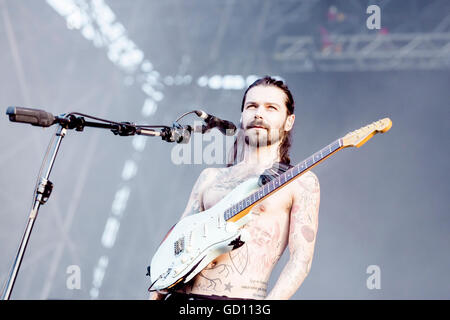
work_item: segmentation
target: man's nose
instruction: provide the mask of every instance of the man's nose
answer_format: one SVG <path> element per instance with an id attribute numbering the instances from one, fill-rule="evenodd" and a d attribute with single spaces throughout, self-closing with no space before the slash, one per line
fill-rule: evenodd
<path id="1" fill-rule="evenodd" d="M 255 115 L 254 113 L 255 118 L 259 118 L 262 119 L 263 117 L 263 109 L 260 105 L 255 111 Z"/>

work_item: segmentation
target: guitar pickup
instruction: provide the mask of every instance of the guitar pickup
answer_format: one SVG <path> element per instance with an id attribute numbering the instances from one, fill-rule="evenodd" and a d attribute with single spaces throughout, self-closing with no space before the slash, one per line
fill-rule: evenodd
<path id="1" fill-rule="evenodd" d="M 174 253 L 176 256 L 180 254 L 180 253 L 184 251 L 185 246 L 185 242 L 184 237 L 179 239 L 174 243 Z"/>

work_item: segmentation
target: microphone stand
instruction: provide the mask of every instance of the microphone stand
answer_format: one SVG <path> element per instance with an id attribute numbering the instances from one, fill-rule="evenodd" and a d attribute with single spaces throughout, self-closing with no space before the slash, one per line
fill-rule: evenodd
<path id="1" fill-rule="evenodd" d="M 26 248 L 41 204 L 45 204 L 51 193 L 53 185 L 48 179 L 56 158 L 62 140 L 66 133 L 67 129 L 62 126 L 59 126 L 52 140 L 55 140 L 54 143 L 50 142 L 51 152 L 46 154 L 43 161 L 44 174 L 39 179 L 34 195 L 34 201 L 22 239 L 15 259 L 13 263 L 9 278 L 1 300 L 9 300 Z"/>
<path id="2" fill-rule="evenodd" d="M 161 136 L 162 139 L 168 142 L 187 143 L 189 139 L 192 128 L 191 126 L 183 127 L 174 121 L 174 127 L 172 128 L 165 126 L 137 126 L 129 122 L 115 123 L 102 123 L 85 121 L 83 117 L 77 117 L 70 113 L 68 116 L 55 117 L 55 121 L 59 126 L 56 131 L 55 135 L 50 142 L 48 150 L 43 160 L 42 169 L 44 169 L 42 176 L 38 178 L 38 182 L 33 197 L 33 203 L 22 239 L 12 266 L 10 274 L 1 300 L 9 300 L 22 262 L 29 239 L 41 205 L 45 204 L 50 196 L 53 188 L 53 183 L 49 181 L 49 177 L 62 141 L 68 129 L 75 129 L 82 132 L 85 126 L 109 129 L 116 135 L 127 136 L 137 134 L 151 136 Z M 146 129 L 146 127 L 163 127 L 160 132 L 150 129 Z"/>

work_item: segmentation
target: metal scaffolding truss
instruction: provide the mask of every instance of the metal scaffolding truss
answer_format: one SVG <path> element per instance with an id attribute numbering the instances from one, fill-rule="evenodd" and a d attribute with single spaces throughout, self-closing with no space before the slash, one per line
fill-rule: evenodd
<path id="1" fill-rule="evenodd" d="M 299 72 L 322 71 L 372 71 L 414 69 L 438 69 L 450 67 L 450 32 L 439 32 L 434 33 L 380 34 L 329 35 L 329 42 L 328 46 L 318 45 L 312 36 L 282 36 L 278 38 L 274 55 L 274 59 L 283 63 L 284 71 Z"/>
<path id="2" fill-rule="evenodd" d="M 383 23 L 381 30 L 369 30 L 366 25 L 365 9 L 371 3 L 357 0 L 342 2 L 337 1 L 334 6 L 321 2 L 309 7 L 312 17 L 309 23 L 316 27 L 311 29 L 310 25 L 304 24 L 300 30 L 307 31 L 302 34 L 281 34 L 276 38 L 273 55 L 274 60 L 280 62 L 284 72 L 341 71 L 372 71 L 418 69 L 447 69 L 450 65 L 450 17 L 448 13 L 449 3 L 441 1 L 432 1 L 428 2 L 412 1 L 402 5 L 398 2 L 387 0 L 378 2 Z M 298 8 L 305 4 L 300 2 Z M 314 12 L 319 14 L 314 17 Z"/>

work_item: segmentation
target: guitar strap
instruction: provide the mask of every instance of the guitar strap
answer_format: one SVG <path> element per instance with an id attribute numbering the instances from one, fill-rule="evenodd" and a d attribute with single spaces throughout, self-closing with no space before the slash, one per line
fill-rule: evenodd
<path id="1" fill-rule="evenodd" d="M 281 174 L 293 167 L 292 165 L 284 163 L 278 162 L 277 162 L 270 168 L 265 170 L 261 176 L 260 177 L 258 183 L 259 186 L 262 186 L 269 182 Z"/>

